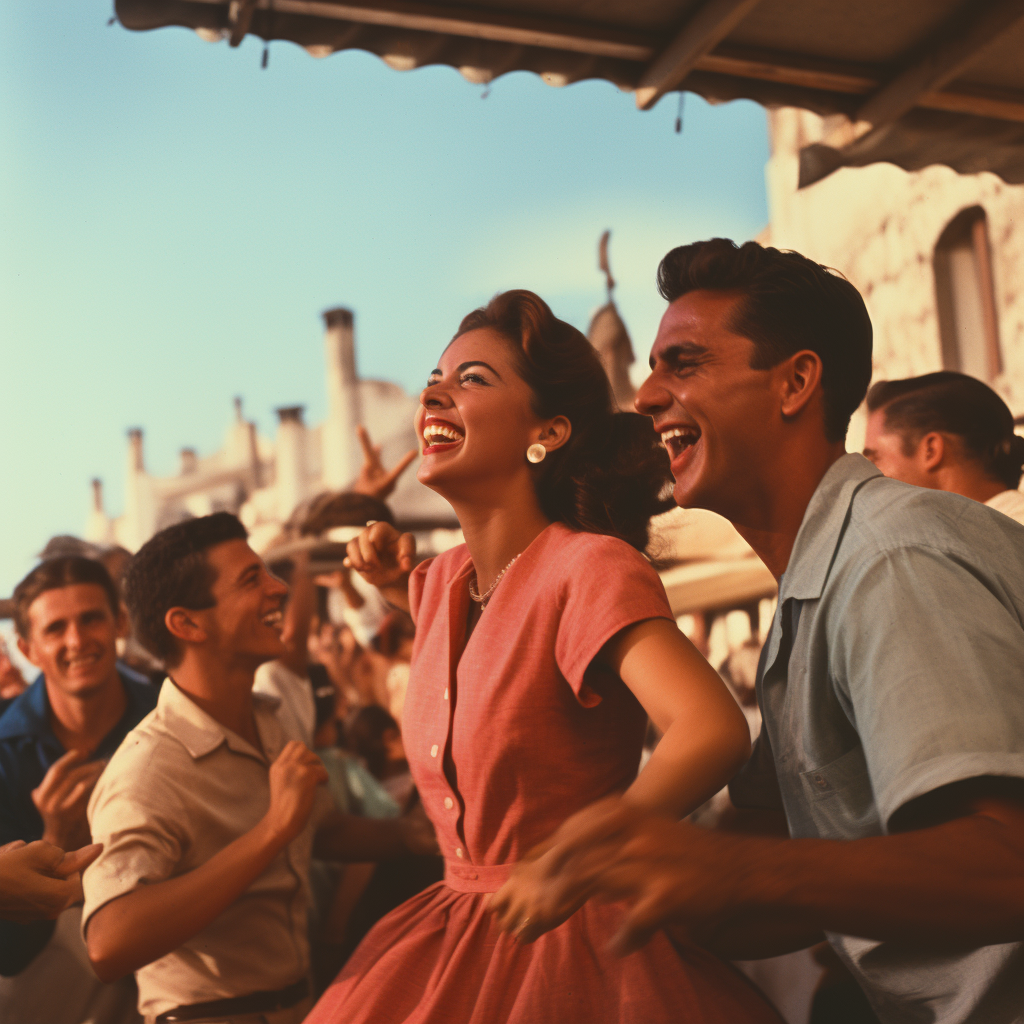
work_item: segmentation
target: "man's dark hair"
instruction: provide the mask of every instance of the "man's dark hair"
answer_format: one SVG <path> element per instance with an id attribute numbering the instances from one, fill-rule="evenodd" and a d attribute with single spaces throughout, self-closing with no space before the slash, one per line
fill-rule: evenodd
<path id="1" fill-rule="evenodd" d="M 182 653 L 179 643 L 166 627 L 164 619 L 168 610 L 177 607 L 199 610 L 211 608 L 216 604 L 211 588 L 216 580 L 216 572 L 205 557 L 208 549 L 228 541 L 248 538 L 246 530 L 235 516 L 225 511 L 207 516 L 186 520 L 160 531 L 142 546 L 130 562 L 123 581 L 124 593 L 135 635 L 141 644 L 169 668 L 180 663 Z"/>
<path id="2" fill-rule="evenodd" d="M 844 440 L 851 416 L 863 399 L 871 377 L 872 325 L 859 291 L 840 274 L 797 253 L 763 246 L 752 241 L 739 246 L 729 239 L 716 238 L 675 248 L 662 259 L 657 276 L 659 291 L 670 303 L 692 290 L 737 291 L 744 297 L 735 307 L 727 329 L 752 341 L 755 351 L 750 364 L 753 369 L 769 369 L 801 350 L 811 350 L 821 358 L 826 438 L 835 443 Z"/>
<path id="3" fill-rule="evenodd" d="M 991 388 L 978 379 L 953 371 L 939 371 L 912 378 L 876 382 L 868 392 L 867 402 L 869 413 L 884 410 L 885 432 L 900 434 L 904 455 L 912 455 L 924 435 L 933 431 L 953 435 L 960 439 L 966 457 L 979 463 L 986 475 L 1012 489 L 1018 488 L 1024 464 L 1024 439 L 1015 433 L 1012 413 L 1001 397 Z"/>
<path id="4" fill-rule="evenodd" d="M 20 637 L 27 640 L 30 632 L 29 609 L 33 602 L 44 592 L 78 584 L 90 584 L 99 586 L 104 592 L 111 611 L 116 620 L 120 614 L 120 604 L 117 589 L 105 567 L 95 559 L 79 555 L 65 555 L 44 560 L 25 576 L 16 586 L 13 595 L 15 628 Z"/>

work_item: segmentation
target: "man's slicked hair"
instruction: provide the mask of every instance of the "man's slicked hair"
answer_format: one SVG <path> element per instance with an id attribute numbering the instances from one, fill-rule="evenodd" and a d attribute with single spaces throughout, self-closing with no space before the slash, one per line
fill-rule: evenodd
<path id="1" fill-rule="evenodd" d="M 33 602 L 46 591 L 82 584 L 96 585 L 102 589 L 115 621 L 121 614 L 120 601 L 116 587 L 103 564 L 92 558 L 81 555 L 65 555 L 46 559 L 39 564 L 18 583 L 13 593 L 14 619 L 17 632 L 22 639 L 28 640 L 30 629 L 29 610 Z"/>
<path id="2" fill-rule="evenodd" d="M 871 376 L 872 328 L 867 309 L 857 289 L 838 273 L 795 252 L 766 247 L 752 241 L 739 246 L 729 239 L 716 238 L 675 248 L 662 259 L 657 276 L 659 291 L 669 303 L 694 290 L 735 291 L 744 296 L 735 308 L 727 329 L 752 341 L 755 351 L 750 364 L 753 369 L 768 369 L 800 351 L 810 350 L 821 358 L 826 438 L 832 442 L 844 441 L 851 416 L 865 396 Z"/>
<path id="3" fill-rule="evenodd" d="M 933 431 L 954 435 L 960 439 L 965 457 L 977 462 L 988 476 L 1003 483 L 1007 489 L 1017 489 L 1024 465 L 1024 438 L 1016 434 L 1013 415 L 1003 399 L 990 387 L 976 378 L 953 371 L 939 371 L 916 377 L 876 382 L 867 393 L 868 413 L 884 410 L 885 432 L 900 434 L 903 453 L 908 456 L 914 452 L 924 435 Z"/>
<path id="4" fill-rule="evenodd" d="M 198 610 L 212 608 L 216 603 L 211 589 L 216 579 L 216 572 L 205 557 L 209 549 L 227 541 L 248 539 L 246 529 L 235 516 L 225 511 L 187 520 L 160 531 L 142 546 L 129 563 L 123 583 L 124 595 L 136 637 L 145 648 L 169 668 L 180 663 L 182 653 L 179 642 L 167 629 L 165 620 L 166 612 L 175 606 Z"/>

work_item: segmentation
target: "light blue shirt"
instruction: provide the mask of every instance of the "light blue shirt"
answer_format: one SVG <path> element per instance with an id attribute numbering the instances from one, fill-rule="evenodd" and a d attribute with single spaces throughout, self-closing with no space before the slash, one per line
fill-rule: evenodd
<path id="1" fill-rule="evenodd" d="M 915 799 L 949 783 L 981 776 L 1024 777 L 1024 526 L 979 503 L 957 495 L 914 487 L 885 478 L 861 455 L 845 455 L 828 470 L 808 505 L 780 590 L 779 604 L 759 669 L 757 691 L 764 724 L 750 760 L 729 787 L 736 805 L 783 808 L 792 836 L 849 840 L 888 833 L 899 810 Z M 1024 1021 L 1024 943 L 990 946 L 958 955 L 936 955 L 904 944 L 830 935 L 830 941 L 861 983 L 880 1018 L 888 1024 L 1006 1024 Z"/>

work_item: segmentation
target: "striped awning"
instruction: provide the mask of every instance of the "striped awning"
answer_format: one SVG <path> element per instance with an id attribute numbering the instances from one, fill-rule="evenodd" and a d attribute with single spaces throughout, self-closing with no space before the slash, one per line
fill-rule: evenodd
<path id="1" fill-rule="evenodd" d="M 802 153 L 801 186 L 841 168 L 885 160 L 910 170 L 941 162 L 962 172 L 993 171 L 1010 183 L 1024 181 L 1024 0 L 719 0 L 481 0 L 445 5 L 413 0 L 351 3 L 338 0 L 116 0 L 116 16 L 127 29 L 144 30 L 174 25 L 192 28 L 205 38 L 237 46 L 248 33 L 266 40 L 290 40 L 317 57 L 352 48 L 370 51 L 400 71 L 437 63 L 451 66 L 472 82 L 484 83 L 510 71 L 528 70 L 555 86 L 598 77 L 635 93 L 638 106 L 647 110 L 668 92 L 692 91 L 714 102 L 747 97 L 766 106 L 799 106 L 829 117 L 826 138 Z"/>

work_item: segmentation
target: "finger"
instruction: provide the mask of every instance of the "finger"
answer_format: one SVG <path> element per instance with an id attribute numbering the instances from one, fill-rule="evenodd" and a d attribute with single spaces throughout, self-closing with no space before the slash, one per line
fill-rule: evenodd
<path id="1" fill-rule="evenodd" d="M 356 571 L 363 571 L 364 565 L 358 538 L 355 538 L 346 545 L 346 557 L 343 562 L 345 566 Z"/>
<path id="2" fill-rule="evenodd" d="M 82 872 L 95 861 L 102 851 L 103 844 L 94 843 L 65 854 L 60 863 L 55 867 L 54 872 L 58 877 L 67 878 Z"/>
<path id="3" fill-rule="evenodd" d="M 16 840 L 0 846 L 0 854 L 17 849 L 26 845 L 25 841 L 21 840 Z"/>
<path id="4" fill-rule="evenodd" d="M 362 532 L 356 539 L 363 564 L 362 572 L 368 572 L 381 567 L 378 549 L 373 541 L 376 525 Z"/>
<path id="5" fill-rule="evenodd" d="M 418 455 L 418 449 L 413 449 L 406 453 L 391 471 L 387 474 L 386 481 L 388 485 L 393 484 Z"/>
<path id="6" fill-rule="evenodd" d="M 93 782 L 85 781 L 79 782 L 68 794 L 58 806 L 59 811 L 66 813 L 74 809 L 76 804 L 91 793 L 95 780 Z"/>
<path id="7" fill-rule="evenodd" d="M 38 792 L 42 796 L 48 795 L 50 790 L 59 785 L 64 776 L 73 768 L 76 763 L 82 761 L 86 755 L 82 750 L 73 749 L 67 752 L 55 761 L 46 772 L 42 781 L 34 792 Z"/>
<path id="8" fill-rule="evenodd" d="M 416 545 L 415 536 L 411 533 L 403 533 L 398 540 L 398 558 L 399 566 L 405 571 L 411 571 L 415 557 Z"/>
<path id="9" fill-rule="evenodd" d="M 662 924 L 664 915 L 659 905 L 659 900 L 648 898 L 639 902 L 627 912 L 619 929 L 613 937 L 609 945 L 610 950 L 619 956 L 625 956 L 640 949 L 647 943 Z"/>
<path id="10" fill-rule="evenodd" d="M 356 429 L 358 438 L 363 452 L 364 460 L 368 463 L 373 463 L 376 459 L 376 453 L 369 434 L 365 427 L 360 423 Z"/>
<path id="11" fill-rule="evenodd" d="M 81 782 L 95 783 L 105 766 L 105 762 L 90 762 L 67 771 L 58 781 L 44 793 L 40 790 L 36 791 L 38 795 L 34 795 L 37 807 L 62 806 L 67 802 L 70 793 L 76 790 Z"/>

